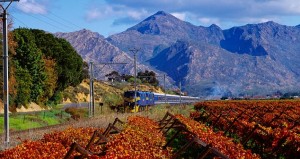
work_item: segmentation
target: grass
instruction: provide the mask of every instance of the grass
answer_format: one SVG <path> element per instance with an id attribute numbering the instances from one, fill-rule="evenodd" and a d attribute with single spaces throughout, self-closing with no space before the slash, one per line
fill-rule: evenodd
<path id="1" fill-rule="evenodd" d="M 60 110 L 51 110 L 49 111 L 45 111 L 29 113 L 14 113 L 9 115 L 9 126 L 10 130 L 15 131 L 24 130 L 34 128 L 42 127 L 46 126 L 59 124 L 64 122 L 70 118 L 70 115 Z M 4 126 L 4 119 L 3 115 L 1 115 L 0 120 L 0 124 Z M 3 132 L 4 128 L 5 127 L 0 127 L 0 132 Z"/>

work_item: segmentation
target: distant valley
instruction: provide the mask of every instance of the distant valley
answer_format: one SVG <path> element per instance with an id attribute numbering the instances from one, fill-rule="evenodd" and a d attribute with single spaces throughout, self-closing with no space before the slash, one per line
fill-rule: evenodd
<path id="1" fill-rule="evenodd" d="M 278 91 L 283 92 L 299 91 L 300 85 L 300 26 L 287 26 L 272 22 L 268 22 L 257 24 L 249 24 L 224 30 L 214 24 L 208 27 L 196 26 L 190 23 L 182 21 L 168 13 L 161 11 L 147 18 L 143 21 L 121 33 L 115 34 L 105 38 L 100 34 L 87 30 L 81 30 L 76 32 L 66 33 L 55 33 L 56 36 L 67 39 L 87 63 L 91 61 L 99 68 L 95 75 L 101 79 L 106 74 L 113 70 L 117 70 L 121 73 L 129 73 L 133 74 L 133 56 L 129 49 L 134 48 L 141 48 L 137 55 L 139 70 L 153 70 L 161 75 L 165 73 L 168 77 L 168 86 L 179 86 L 180 82 L 185 90 L 191 95 L 208 97 L 234 95 L 234 96 L 245 95 L 264 95 L 273 93 Z M 101 65 L 101 62 L 125 62 L 129 64 L 119 66 L 108 66 Z"/>

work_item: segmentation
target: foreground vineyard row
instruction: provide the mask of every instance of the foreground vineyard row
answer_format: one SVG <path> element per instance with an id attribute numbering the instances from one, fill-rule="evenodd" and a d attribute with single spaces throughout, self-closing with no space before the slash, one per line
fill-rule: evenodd
<path id="1" fill-rule="evenodd" d="M 234 143 L 232 139 L 223 135 L 224 134 L 214 132 L 213 129 L 205 125 L 195 121 L 180 114 L 174 115 L 167 113 L 164 119 L 167 121 L 162 124 L 166 129 L 165 133 L 171 129 L 169 128 L 173 128 L 178 130 L 172 138 L 176 136 L 178 132 L 182 132 L 189 139 L 185 145 L 178 151 L 189 149 L 187 148 L 195 143 L 199 146 L 202 152 L 192 157 L 202 158 L 210 156 L 210 157 L 214 157 L 226 159 L 230 158 L 235 159 L 245 158 L 246 159 L 257 159 L 261 157 L 256 154 L 252 154 L 251 150 L 245 150 L 241 144 Z M 169 141 L 167 145 L 171 142 Z"/>
<path id="2" fill-rule="evenodd" d="M 95 132 L 100 132 L 99 134 L 105 133 L 107 130 L 92 128 L 69 128 L 63 131 L 59 131 L 44 135 L 43 139 L 36 141 L 25 141 L 20 145 L 16 147 L 0 153 L 0 158 L 14 159 L 27 158 L 73 158 L 77 156 L 80 156 L 90 158 L 143 158 L 171 158 L 172 153 L 170 148 L 162 149 L 162 147 L 165 143 L 165 139 L 162 133 L 157 129 L 158 125 L 153 121 L 147 118 L 139 117 L 128 117 L 128 123 L 124 125 L 123 131 L 113 135 L 109 135 L 109 133 L 116 133 L 110 130 L 118 130 L 115 127 L 110 124 L 108 128 L 114 128 L 110 129 L 106 135 L 100 135 L 98 139 L 93 139 L 94 143 L 90 144 L 91 137 L 95 135 Z M 75 142 L 77 147 L 68 155 Z M 97 142 L 100 141 L 108 136 L 106 142 Z M 87 152 L 83 156 L 81 152 Z"/>
<path id="3" fill-rule="evenodd" d="M 159 122 L 158 123 L 148 118 L 136 116 L 129 117 L 127 123 L 116 124 L 117 122 L 110 124 L 106 130 L 94 128 L 69 128 L 63 131 L 58 131 L 47 134 L 40 140 L 36 141 L 25 141 L 17 147 L 4 151 L 0 153 L 0 158 L 58 158 L 72 158 L 79 156 L 86 158 L 141 158 L 145 159 L 149 158 L 177 158 L 184 152 L 172 150 L 169 146 L 173 139 L 166 139 L 167 131 L 171 129 L 178 130 L 176 126 L 180 125 L 182 135 L 186 135 L 186 141 L 190 142 L 185 145 L 182 150 L 186 150 L 195 140 L 200 146 L 197 156 L 203 158 L 209 155 L 221 158 L 259 158 L 259 156 L 251 153 L 249 150 L 244 150 L 242 146 L 233 142 L 231 138 L 223 136 L 219 133 L 214 133 L 211 128 L 180 115 L 170 115 L 171 119 L 165 119 Z M 180 156 L 182 157 L 192 157 L 190 156 Z"/>
<path id="4" fill-rule="evenodd" d="M 74 128 L 70 127 L 63 131 L 56 131 L 49 134 L 45 134 L 43 138 L 41 140 L 33 141 L 24 141 L 19 145 L 11 149 L 9 149 L 0 153 L 0 158 L 7 159 L 18 159 L 25 158 L 23 159 L 44 158 L 55 159 L 64 158 L 64 157 L 68 150 L 70 145 L 75 141 L 83 145 L 87 144 L 94 131 L 98 129 L 94 128 Z M 98 149 L 100 149 L 99 146 Z"/>
<path id="5" fill-rule="evenodd" d="M 228 136 L 234 137 L 236 141 L 241 143 L 245 147 L 251 149 L 255 152 L 260 154 L 264 158 L 299 158 L 300 154 L 300 124 L 299 126 L 300 118 L 300 101 L 224 101 L 211 101 L 209 102 L 200 102 L 195 105 L 196 112 L 191 113 L 191 117 L 198 121 L 205 123 L 215 129 L 217 129 L 224 134 Z"/>

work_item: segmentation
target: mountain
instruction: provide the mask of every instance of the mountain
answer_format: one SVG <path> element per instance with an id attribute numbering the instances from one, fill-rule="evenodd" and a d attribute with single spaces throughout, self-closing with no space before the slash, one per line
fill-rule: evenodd
<path id="1" fill-rule="evenodd" d="M 132 48 L 141 48 L 138 54 L 138 61 L 146 68 L 166 73 L 168 77 L 175 81 L 176 87 L 181 83 L 184 89 L 192 95 L 200 96 L 244 95 L 266 94 L 278 91 L 295 91 L 299 90 L 300 86 L 299 82 L 300 78 L 300 25 L 296 26 L 289 26 L 281 25 L 272 21 L 258 24 L 249 24 L 242 26 L 238 26 L 223 30 L 218 26 L 214 24 L 208 27 L 198 26 L 183 21 L 166 12 L 160 11 L 122 32 L 112 35 L 105 39 L 97 33 L 88 33 L 84 30 L 78 32 L 70 33 L 71 39 L 65 34 L 58 34 L 58 36 L 67 38 L 80 54 L 88 61 L 93 59 L 97 61 L 120 61 L 132 60 L 132 55 L 129 50 Z"/>
<path id="2" fill-rule="evenodd" d="M 65 33 L 55 33 L 55 36 L 65 39 L 70 42 L 75 49 L 87 63 L 91 62 L 95 65 L 94 72 L 95 76 L 99 79 L 103 79 L 105 75 L 115 70 L 116 70 L 121 74 L 125 73 L 128 74 L 133 74 L 134 70 L 132 69 L 134 68 L 133 63 L 133 59 L 124 52 L 118 48 L 107 42 L 103 36 L 98 33 L 84 29 L 75 32 Z M 144 65 L 137 63 L 141 69 L 151 69 Z M 108 64 L 106 63 L 127 63 L 125 64 Z"/>
<path id="3" fill-rule="evenodd" d="M 111 43 L 126 52 L 130 48 L 141 48 L 141 52 L 138 57 L 138 61 L 145 62 L 154 56 L 159 52 L 171 45 L 174 42 L 179 39 L 184 40 L 188 40 L 205 41 L 209 42 L 214 43 L 218 42 L 222 37 L 222 30 L 218 26 L 214 25 L 210 27 L 206 27 L 196 26 L 190 23 L 182 21 L 172 15 L 162 11 L 160 11 L 155 14 L 147 18 L 143 21 L 121 33 L 110 36 L 106 39 Z"/>
<path id="4" fill-rule="evenodd" d="M 263 94 L 278 90 L 290 91 L 299 89 L 300 57 L 300 48 L 299 44 L 300 30 L 296 27 L 285 26 L 272 22 L 265 22 L 267 23 L 245 25 L 245 26 L 231 28 L 223 31 L 223 40 L 221 37 L 218 45 L 200 41 L 189 42 L 183 41 L 178 41 L 162 51 L 155 57 L 149 60 L 150 64 L 158 69 L 167 72 L 176 82 L 181 81 L 189 92 L 199 95 L 207 95 L 232 93 L 236 94 L 240 93 Z M 203 91 L 200 94 L 199 90 Z"/>
<path id="5" fill-rule="evenodd" d="M 105 75 L 110 73 L 113 71 L 117 71 L 121 74 L 129 74 L 134 75 L 134 59 L 124 52 L 117 47 L 109 43 L 103 36 L 98 33 L 84 29 L 75 32 L 65 33 L 55 33 L 55 36 L 66 39 L 71 44 L 84 60 L 84 61 L 88 63 L 93 62 L 94 68 L 94 76 L 98 79 L 104 79 Z M 141 62 L 137 62 L 137 72 L 146 70 L 153 71 L 160 77 L 163 73 L 150 67 L 140 63 Z M 167 84 L 170 87 L 173 82 L 170 78 L 166 78 Z M 118 64 L 108 64 L 110 63 L 120 63 Z M 162 83 L 162 79 L 158 79 L 161 81 Z M 120 64 L 125 63 L 127 64 Z"/>

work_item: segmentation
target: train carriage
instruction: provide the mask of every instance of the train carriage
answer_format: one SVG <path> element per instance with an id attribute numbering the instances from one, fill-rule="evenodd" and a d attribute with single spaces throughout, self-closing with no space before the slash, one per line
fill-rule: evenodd
<path id="1" fill-rule="evenodd" d="M 141 109 L 145 109 L 145 107 L 150 106 L 152 106 L 156 104 L 160 104 L 167 103 L 171 104 L 188 103 L 193 103 L 199 101 L 199 98 L 197 97 L 185 96 L 166 94 L 157 93 L 142 91 L 136 91 L 136 99 L 135 96 L 135 91 L 127 91 L 125 92 L 124 93 L 124 106 L 129 107 L 129 109 L 134 111 L 135 112 Z M 133 110 L 135 105 L 136 102 L 136 110 Z"/>

